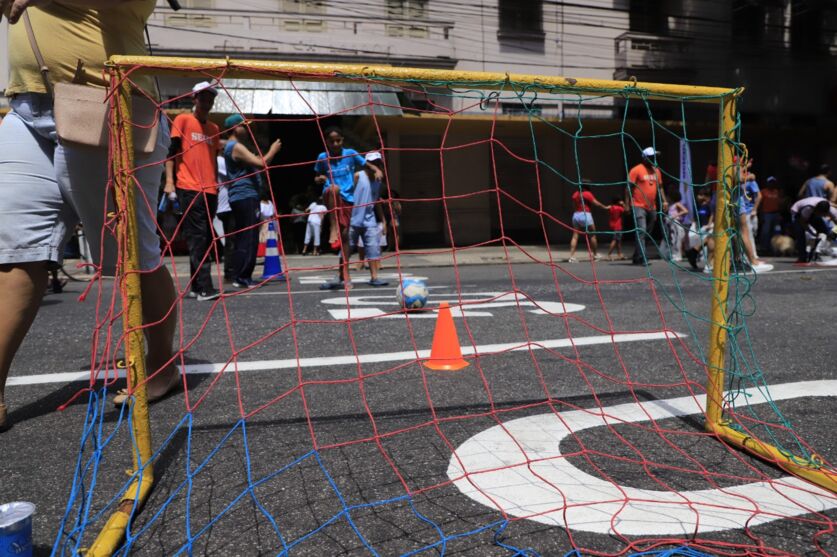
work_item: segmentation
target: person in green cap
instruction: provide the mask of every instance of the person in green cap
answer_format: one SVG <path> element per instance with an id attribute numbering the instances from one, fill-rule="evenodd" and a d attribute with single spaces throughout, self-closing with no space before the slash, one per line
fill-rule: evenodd
<path id="1" fill-rule="evenodd" d="M 258 149 L 263 155 L 255 155 L 244 143 L 252 143 L 251 134 L 248 122 L 238 113 L 225 118 L 224 125 L 227 134 L 227 141 L 223 151 L 227 173 L 229 202 L 232 210 L 235 227 L 231 237 L 234 244 L 233 263 L 233 286 L 237 288 L 248 288 L 253 285 L 252 274 L 255 266 L 258 246 L 258 226 L 260 199 L 259 174 L 265 172 L 281 149 L 281 139 L 275 139 L 266 151 Z"/>

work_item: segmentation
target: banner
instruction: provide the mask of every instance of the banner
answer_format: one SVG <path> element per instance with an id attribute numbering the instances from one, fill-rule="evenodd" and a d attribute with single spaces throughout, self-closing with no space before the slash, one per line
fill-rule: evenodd
<path id="1" fill-rule="evenodd" d="M 692 169 L 689 142 L 684 139 L 680 138 L 680 185 L 681 201 L 689 211 L 689 213 L 683 222 L 687 225 L 691 224 L 694 206 L 694 195 L 692 189 Z"/>

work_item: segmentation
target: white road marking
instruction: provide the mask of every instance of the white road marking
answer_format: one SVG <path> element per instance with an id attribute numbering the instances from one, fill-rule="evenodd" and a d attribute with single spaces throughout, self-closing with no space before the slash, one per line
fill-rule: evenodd
<path id="1" fill-rule="evenodd" d="M 492 509 L 500 508 L 510 515 L 573 530 L 613 535 L 654 536 L 686 536 L 714 531 L 749 527 L 783 518 L 837 508 L 837 495 L 789 475 L 774 481 L 757 482 L 725 488 L 675 492 L 621 486 L 579 470 L 559 452 L 562 439 L 583 430 L 623 423 L 635 423 L 701 413 L 706 397 L 687 397 L 616 405 L 600 409 L 580 410 L 538 415 L 512 420 L 485 430 L 465 441 L 450 459 L 447 475 L 464 495 Z M 837 396 L 837 379 L 775 385 L 768 388 L 772 401 L 814 396 Z M 760 389 L 747 389 L 748 404 L 766 403 L 769 399 Z"/>
<path id="2" fill-rule="evenodd" d="M 406 313 L 388 313 L 378 308 L 354 308 L 350 310 L 328 310 L 333 319 L 338 320 L 361 320 L 375 318 L 400 319 L 407 319 Z M 451 307 L 450 312 L 453 317 L 490 317 L 494 315 L 490 312 L 472 311 L 464 311 L 458 307 Z M 438 309 L 435 308 L 424 311 L 411 311 L 409 314 L 410 319 L 437 319 Z"/>
<path id="3" fill-rule="evenodd" d="M 189 364 L 180 368 L 187 374 L 212 374 L 237 370 L 241 372 L 286 369 L 320 367 L 427 359 L 430 355 L 430 350 L 411 351 L 308 358 L 229 363 Z M 688 335 L 672 331 L 647 333 L 631 333 L 577 337 L 570 339 L 554 339 L 538 341 L 479 345 L 475 347 L 471 346 L 462 346 L 462 352 L 464 356 L 475 355 L 485 356 L 507 351 L 519 351 L 563 348 L 573 346 L 585 346 L 626 342 L 633 342 L 683 338 Z M 12 377 L 8 379 L 7 386 L 21 386 L 54 383 L 64 383 L 76 381 L 89 381 L 90 371 L 77 371 Z M 124 370 L 118 370 L 118 377 L 124 377 Z"/>
<path id="4" fill-rule="evenodd" d="M 378 276 L 379 279 L 390 281 L 393 289 L 400 278 L 408 278 L 428 281 L 428 277 L 422 276 L 418 276 L 405 272 L 400 274 L 389 272 L 380 272 Z M 335 280 L 337 276 L 336 271 L 329 275 L 309 275 L 297 277 L 298 282 L 303 285 L 312 284 L 320 284 L 326 282 Z M 368 271 L 365 270 L 361 271 L 352 271 L 353 276 L 352 280 L 352 284 L 366 284 L 369 279 Z"/>
<path id="5" fill-rule="evenodd" d="M 433 305 L 443 302 L 450 303 L 452 317 L 492 317 L 493 313 L 481 310 L 496 308 L 517 307 L 534 308 L 526 311 L 538 315 L 559 315 L 583 311 L 585 305 L 558 302 L 532 301 L 521 294 L 506 292 L 482 292 L 440 293 L 430 292 Z M 351 309 L 333 309 L 328 310 L 334 320 L 369 319 L 375 317 L 402 319 L 406 318 L 405 313 L 395 313 L 398 303 L 394 295 L 369 295 L 367 296 L 343 296 L 321 299 L 320 303 L 346 307 L 347 303 Z M 410 312 L 410 318 L 436 318 L 437 308 L 428 308 L 427 312 Z M 386 310 L 358 306 L 391 306 Z"/>

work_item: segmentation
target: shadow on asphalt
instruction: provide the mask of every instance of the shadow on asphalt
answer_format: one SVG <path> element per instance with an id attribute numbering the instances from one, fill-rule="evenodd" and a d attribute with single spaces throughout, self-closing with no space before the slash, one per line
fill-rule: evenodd
<path id="1" fill-rule="evenodd" d="M 16 408 L 9 413 L 10 428 L 26 421 L 39 418 L 57 411 L 63 405 L 72 406 L 85 405 L 89 404 L 89 397 L 83 392 L 87 390 L 82 382 L 77 381 L 65 385 L 46 393 L 40 398 L 25 405 Z M 190 390 L 200 385 L 209 378 L 209 375 L 199 374 L 189 374 L 187 378 L 187 386 Z M 109 410 L 104 419 L 108 424 L 119 420 L 120 409 L 109 403 Z M 125 380 L 119 380 L 108 387 L 108 397 L 111 398 L 118 389 L 125 387 Z M 185 364 L 207 364 L 212 362 L 200 359 L 185 357 Z M 160 400 L 160 402 L 183 393 L 183 389 L 179 388 L 171 391 Z"/>

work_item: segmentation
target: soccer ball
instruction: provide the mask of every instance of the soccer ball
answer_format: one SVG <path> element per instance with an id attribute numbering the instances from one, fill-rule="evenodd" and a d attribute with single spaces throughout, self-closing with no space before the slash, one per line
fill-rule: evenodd
<path id="1" fill-rule="evenodd" d="M 396 297 L 400 306 L 408 310 L 414 310 L 423 308 L 426 306 L 428 298 L 428 290 L 426 285 L 422 280 L 406 278 L 402 281 L 396 290 Z"/>

